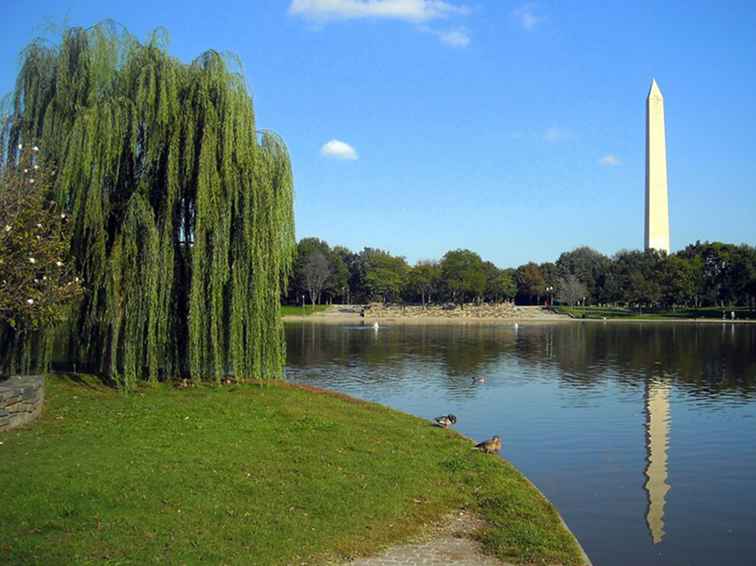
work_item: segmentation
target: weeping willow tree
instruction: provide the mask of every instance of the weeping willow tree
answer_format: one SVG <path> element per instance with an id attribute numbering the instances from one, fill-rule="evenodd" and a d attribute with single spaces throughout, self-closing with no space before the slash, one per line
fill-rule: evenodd
<path id="1" fill-rule="evenodd" d="M 176 377 L 217 380 L 229 372 L 241 379 L 280 377 L 284 366 L 284 348 L 279 301 L 290 268 L 294 247 L 292 172 L 286 146 L 276 134 L 256 132 L 253 105 L 242 75 L 232 69 L 230 59 L 210 50 L 187 65 L 168 55 L 162 37 L 156 33 L 144 44 L 107 22 L 88 29 L 70 28 L 56 47 L 35 41 L 24 51 L 22 64 L 0 145 L 5 149 L 0 158 L 13 161 L 17 145 L 35 142 L 54 171 L 53 199 L 70 213 L 73 226 L 71 248 L 87 290 L 70 333 L 71 362 L 111 377 L 128 388 L 140 379 L 154 380 Z"/>

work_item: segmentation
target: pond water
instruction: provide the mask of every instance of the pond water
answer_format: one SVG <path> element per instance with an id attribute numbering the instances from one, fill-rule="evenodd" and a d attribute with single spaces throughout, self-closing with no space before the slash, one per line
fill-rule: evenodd
<path id="1" fill-rule="evenodd" d="M 559 509 L 595 565 L 682 564 L 756 564 L 756 325 L 657 323 L 570 323 L 509 326 L 461 325 L 428 326 L 386 325 L 380 328 L 287 322 L 288 380 L 333 389 L 427 418 L 453 412 L 458 417 L 457 430 L 477 440 L 502 435 L 502 455 L 524 472 Z"/>

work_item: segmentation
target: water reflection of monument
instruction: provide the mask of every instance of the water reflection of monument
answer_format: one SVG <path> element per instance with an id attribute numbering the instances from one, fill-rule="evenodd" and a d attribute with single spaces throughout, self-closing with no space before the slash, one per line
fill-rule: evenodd
<path id="1" fill-rule="evenodd" d="M 667 464 L 668 458 L 667 453 L 670 421 L 669 416 L 669 386 L 664 383 L 654 382 L 649 380 L 646 384 L 646 441 L 647 463 L 645 472 L 646 480 L 644 485 L 647 495 L 648 504 L 646 516 L 646 521 L 654 544 L 661 542 L 664 535 L 664 511 L 666 495 L 669 490 Z"/>

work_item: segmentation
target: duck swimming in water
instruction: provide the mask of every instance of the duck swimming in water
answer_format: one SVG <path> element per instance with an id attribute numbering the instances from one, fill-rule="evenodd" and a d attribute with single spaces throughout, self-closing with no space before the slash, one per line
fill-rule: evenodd
<path id="1" fill-rule="evenodd" d="M 494 453 L 500 450 L 502 445 L 500 437 L 496 434 L 495 436 L 476 445 L 475 448 L 476 448 L 486 453 Z"/>
<path id="2" fill-rule="evenodd" d="M 448 428 L 450 426 L 456 424 L 457 420 L 456 416 L 449 414 L 450 415 L 439 416 L 434 419 L 436 425 L 444 428 Z"/>

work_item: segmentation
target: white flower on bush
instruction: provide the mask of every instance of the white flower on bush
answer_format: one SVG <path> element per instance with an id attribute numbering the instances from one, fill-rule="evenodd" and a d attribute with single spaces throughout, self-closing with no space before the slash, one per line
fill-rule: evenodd
<path id="1" fill-rule="evenodd" d="M 56 265 L 57 267 L 61 267 L 63 266 L 63 262 L 59 261 L 56 261 Z"/>
<path id="2" fill-rule="evenodd" d="M 6 225 L 5 228 L 5 232 L 10 232 L 12 228 L 10 225 Z"/>
<path id="3" fill-rule="evenodd" d="M 42 229 L 43 227 L 41 223 L 39 223 L 35 225 L 37 226 L 35 227 Z"/>
<path id="4" fill-rule="evenodd" d="M 28 259 L 30 263 L 34 264 L 36 263 L 36 259 L 33 257 L 29 257 Z"/>
<path id="5" fill-rule="evenodd" d="M 29 305 L 33 305 L 34 304 L 34 300 L 30 298 L 26 300 Z"/>
<path id="6" fill-rule="evenodd" d="M 34 152 L 39 151 L 38 145 L 37 147 L 36 145 L 32 148 Z"/>

